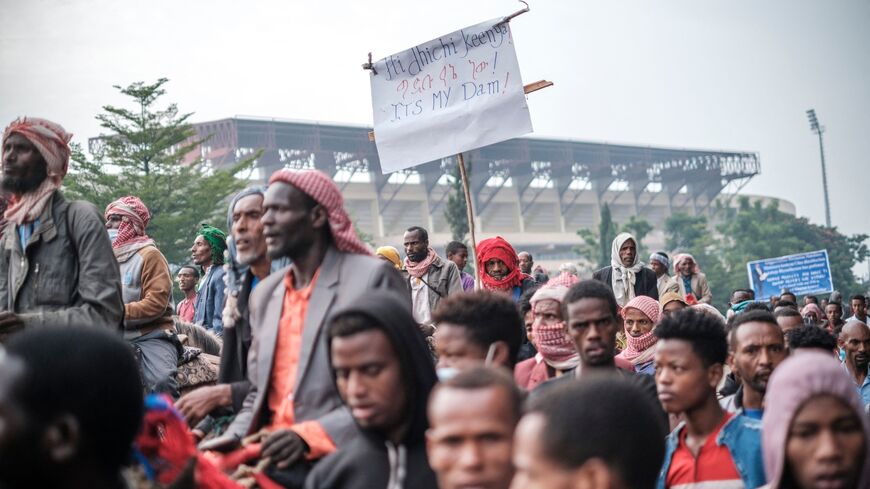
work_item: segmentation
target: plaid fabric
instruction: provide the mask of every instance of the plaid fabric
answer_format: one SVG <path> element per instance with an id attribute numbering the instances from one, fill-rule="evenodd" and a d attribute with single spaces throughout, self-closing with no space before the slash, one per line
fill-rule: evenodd
<path id="1" fill-rule="evenodd" d="M 151 218 L 150 212 L 141 200 L 133 196 L 125 196 L 109 204 L 106 209 L 104 215 L 107 220 L 110 215 L 120 215 L 122 220 L 118 230 L 118 234 L 112 245 L 113 248 L 117 249 L 129 244 L 141 242 L 150 241 L 145 233 L 145 229 Z"/>
<path id="2" fill-rule="evenodd" d="M 316 170 L 295 171 L 283 169 L 274 173 L 269 180 L 270 185 L 276 182 L 286 183 L 295 187 L 313 199 L 327 210 L 330 228 L 335 245 L 340 251 L 357 254 L 372 255 L 371 251 L 358 237 L 351 221 L 343 205 L 343 198 L 338 188 L 332 180 L 323 172 Z"/>
<path id="3" fill-rule="evenodd" d="M 4 214 L 6 219 L 20 225 L 25 222 L 31 222 L 38 218 L 53 192 L 60 187 L 67 172 L 70 154 L 69 142 L 73 135 L 66 132 L 62 126 L 44 119 L 23 117 L 14 121 L 5 129 L 3 136 L 3 144 L 13 134 L 20 134 L 33 144 L 46 161 L 48 178 L 34 191 L 20 196 L 13 196 L 10 200 L 10 204 Z"/>

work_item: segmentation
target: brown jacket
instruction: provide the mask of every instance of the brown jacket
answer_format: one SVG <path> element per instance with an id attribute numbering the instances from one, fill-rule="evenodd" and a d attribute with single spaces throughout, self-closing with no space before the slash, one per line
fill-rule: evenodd
<path id="1" fill-rule="evenodd" d="M 705 275 L 701 273 L 691 275 L 691 286 L 693 293 L 698 301 L 703 303 L 712 304 L 712 294 Z M 683 298 L 687 297 L 682 275 L 674 276 L 674 279 L 678 285 L 680 294 Z"/>
<path id="2" fill-rule="evenodd" d="M 172 317 L 171 293 L 172 281 L 167 261 L 160 251 L 154 245 L 148 245 L 139 250 L 119 265 L 124 305 L 125 338 L 131 339 L 158 329 L 174 329 Z"/>

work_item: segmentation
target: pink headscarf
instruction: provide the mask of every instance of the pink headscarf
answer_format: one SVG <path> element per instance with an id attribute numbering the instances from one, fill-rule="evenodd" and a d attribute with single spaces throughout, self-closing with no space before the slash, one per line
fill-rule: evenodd
<path id="1" fill-rule="evenodd" d="M 69 160 L 71 151 L 69 145 L 72 135 L 66 132 L 60 125 L 44 119 L 23 117 L 12 122 L 5 130 L 3 136 L 3 144 L 13 134 L 20 134 L 33 144 L 47 163 L 47 178 L 36 190 L 22 195 L 13 195 L 9 205 L 4 214 L 6 219 L 19 225 L 25 222 L 31 222 L 38 218 L 53 192 L 60 187 L 68 169 Z"/>
<path id="2" fill-rule="evenodd" d="M 822 321 L 823 315 L 821 308 L 814 303 L 810 303 L 806 305 L 801 309 L 801 316 L 806 316 L 810 312 L 815 313 L 817 321 Z"/>
<path id="3" fill-rule="evenodd" d="M 636 338 L 631 336 L 627 326 L 625 328 L 627 346 L 618 356 L 632 362 L 635 365 L 646 362 L 652 359 L 654 351 L 651 347 L 656 344 L 655 328 L 660 319 L 660 311 L 658 302 L 650 297 L 644 296 L 637 296 L 628 302 L 623 309 L 622 315 L 625 316 L 625 311 L 630 308 L 636 309 L 645 315 L 651 321 L 653 326 L 650 331 Z"/>
<path id="4" fill-rule="evenodd" d="M 569 288 L 580 281 L 579 277 L 567 271 L 562 271 L 559 275 L 553 278 L 546 282 L 546 287 L 553 287 L 560 286 Z"/>
<path id="5" fill-rule="evenodd" d="M 858 396 L 855 384 L 837 360 L 828 353 L 808 351 L 792 355 L 776 368 L 770 378 L 765 399 L 765 410 L 762 422 L 762 445 L 765 471 L 771 488 L 778 489 L 783 479 L 783 472 L 786 464 L 785 451 L 789 429 L 795 415 L 808 400 L 819 395 L 831 395 L 838 398 L 854 410 L 861 422 L 866 440 L 870 440 L 870 423 Z M 856 487 L 863 488 L 870 486 L 870 445 L 865 451 L 862 474 Z"/>
<path id="6" fill-rule="evenodd" d="M 580 362 L 580 357 L 573 342 L 566 332 L 566 324 L 564 319 L 554 324 L 545 324 L 535 321 L 532 328 L 532 333 L 537 350 L 547 364 L 556 369 L 563 370 L 577 367 Z M 545 300 L 553 300 L 559 303 L 560 307 L 569 289 L 559 284 L 551 285 L 549 282 L 535 292 L 530 301 L 533 311 L 536 303 Z"/>
<path id="7" fill-rule="evenodd" d="M 323 172 L 316 170 L 293 171 L 288 169 L 283 169 L 273 173 L 269 180 L 270 185 L 276 182 L 286 183 L 295 187 L 313 199 L 327 210 L 329 224 L 332 236 L 336 246 L 340 251 L 357 254 L 372 255 L 371 251 L 359 238 L 347 213 L 344 208 L 341 192 L 332 180 Z"/>
<path id="8" fill-rule="evenodd" d="M 698 263 L 691 254 L 686 253 L 682 253 L 676 255 L 673 259 L 674 272 L 678 277 L 681 275 L 680 270 L 680 266 L 686 259 L 690 259 L 694 262 L 694 266 L 692 272 L 693 274 L 697 274 L 701 273 L 701 269 Z"/>
<path id="9" fill-rule="evenodd" d="M 139 198 L 132 196 L 125 196 L 109 204 L 106 209 L 104 215 L 107 220 L 110 215 L 119 215 L 123 218 L 118 229 L 118 234 L 112 244 L 113 250 L 120 263 L 125 261 L 143 247 L 155 244 L 146 234 L 145 229 L 150 221 L 151 216 L 149 210 Z"/>

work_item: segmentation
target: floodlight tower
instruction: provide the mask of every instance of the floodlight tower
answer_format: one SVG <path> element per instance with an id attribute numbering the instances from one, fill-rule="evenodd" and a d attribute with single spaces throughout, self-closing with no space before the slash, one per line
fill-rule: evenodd
<path id="1" fill-rule="evenodd" d="M 829 229 L 831 226 L 831 220 L 826 172 L 825 156 L 824 152 L 823 139 L 822 135 L 825 131 L 825 127 L 819 124 L 814 108 L 806 111 L 810 124 L 811 130 L 818 135 L 819 140 L 821 161 L 822 173 L 822 179 L 824 194 L 826 225 Z"/>

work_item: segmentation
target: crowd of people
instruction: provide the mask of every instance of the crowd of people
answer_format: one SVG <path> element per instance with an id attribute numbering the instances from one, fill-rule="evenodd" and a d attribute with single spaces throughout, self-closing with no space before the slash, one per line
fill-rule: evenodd
<path id="1" fill-rule="evenodd" d="M 751 289 L 732 290 L 725 315 L 711 305 L 714 289 L 691 254 L 656 251 L 644 263 L 634 236 L 625 232 L 614 238 L 610 264 L 584 280 L 571 263 L 550 274 L 500 236 L 479 241 L 474 257 L 465 243 L 449 242 L 443 256 L 430 244 L 428 231 L 417 225 L 406 230 L 400 250 L 387 244 L 373 251 L 357 237 L 337 185 L 323 172 L 280 170 L 271 175 L 267 186 L 245 189 L 228 202 L 226 230 L 203 224 L 190 248 L 190 261 L 174 271 L 183 299 L 173 303 L 171 266 L 146 231 L 151 217 L 147 203 L 132 195 L 116 199 L 102 213 L 91 203 L 65 200 L 60 189 L 69 163 L 71 137 L 58 123 L 25 117 L 6 127 L 2 144 L 2 190 L 10 195 L 0 244 L 0 488 L 384 488 L 388 489 L 529 488 L 870 488 L 870 329 L 865 296 L 804 297 L 802 306 L 788 290 L 769 301 L 758 301 Z M 466 268 L 472 259 L 479 281 Z"/>

